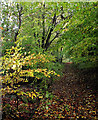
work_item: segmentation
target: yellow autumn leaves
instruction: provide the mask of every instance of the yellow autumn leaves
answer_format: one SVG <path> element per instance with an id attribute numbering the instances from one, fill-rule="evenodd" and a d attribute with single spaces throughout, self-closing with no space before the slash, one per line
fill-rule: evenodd
<path id="1" fill-rule="evenodd" d="M 51 71 L 47 69 L 41 69 L 37 68 L 39 69 L 32 69 L 34 70 L 28 69 L 30 70 L 23 70 L 20 72 L 21 76 L 27 76 L 34 77 L 38 79 L 39 79 L 39 77 L 34 75 L 34 73 L 42 73 L 42 75 L 44 75 L 46 77 L 50 78 L 50 75 L 57 75 L 59 77 L 61 76 L 54 71 L 52 69 Z"/>
<path id="2" fill-rule="evenodd" d="M 16 87 L 18 88 L 12 89 L 16 86 L 14 85 L 17 84 L 20 82 L 28 82 L 28 79 L 21 78 L 23 77 L 21 76 L 31 77 L 35 77 L 33 78 L 39 79 L 45 77 L 50 78 L 52 74 L 53 75 L 58 76 L 59 78 L 60 74 L 59 76 L 55 71 L 51 70 L 47 69 L 49 68 L 46 69 L 45 64 L 46 63 L 50 62 L 51 56 L 46 56 L 48 55 L 42 54 L 40 53 L 36 55 L 34 53 L 32 54 L 28 54 L 30 55 L 26 56 L 26 52 L 24 56 L 23 53 L 20 52 L 23 48 L 16 46 L 17 47 L 12 46 L 12 48 L 7 50 L 7 52 L 5 56 L 3 58 L 3 69 L 5 70 L 4 73 L 5 75 L 1 78 L 3 78 L 3 82 L 2 83 L 6 85 L 10 84 L 10 88 L 8 87 L 2 89 L 3 95 L 7 93 L 9 94 L 16 93 L 18 94 L 16 95 L 26 95 L 32 98 L 33 99 L 35 97 L 43 98 L 43 96 L 38 94 L 37 92 L 28 92 L 26 93 L 20 90 L 19 86 Z M 26 66 L 26 69 L 24 70 L 21 68 L 24 66 Z M 13 53 L 11 52 L 14 51 Z M 37 68 L 36 66 L 37 64 Z M 29 69 L 28 67 L 29 65 Z"/>
<path id="3" fill-rule="evenodd" d="M 13 94 L 13 93 L 16 93 L 17 95 L 20 96 L 20 95 L 22 96 L 25 95 L 33 99 L 33 98 L 36 98 L 36 97 L 43 98 L 43 96 L 39 92 L 36 92 L 36 90 L 30 92 L 24 92 L 24 91 L 22 91 L 20 89 L 17 89 L 17 87 L 14 87 L 14 89 L 13 88 L 11 88 L 8 86 L 6 88 L 2 88 L 0 89 L 0 92 L 2 92 L 2 95 L 5 95 L 7 92 L 8 94 Z M 16 89 L 15 88 L 16 88 Z M 15 89 L 15 90 L 14 89 Z"/>
<path id="4" fill-rule="evenodd" d="M 33 99 L 33 98 L 40 97 L 38 98 L 42 98 L 44 97 L 40 94 L 38 93 L 40 92 L 36 92 L 35 90 L 31 92 L 27 92 L 26 95 Z"/>

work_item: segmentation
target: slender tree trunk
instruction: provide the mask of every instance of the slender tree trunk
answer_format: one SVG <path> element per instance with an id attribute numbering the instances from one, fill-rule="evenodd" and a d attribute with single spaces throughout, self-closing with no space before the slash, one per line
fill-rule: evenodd
<path id="1" fill-rule="evenodd" d="M 15 38 L 14 36 L 15 40 L 16 41 L 17 41 L 17 37 L 19 33 L 19 30 L 21 26 L 21 16 L 22 14 L 21 13 L 23 8 L 22 5 L 19 11 L 19 4 L 17 2 L 17 7 L 19 15 L 19 24 L 17 32 L 15 34 Z"/>
<path id="2" fill-rule="evenodd" d="M 42 43 L 42 48 L 44 48 L 45 36 L 45 12 L 43 12 L 42 17 L 43 23 L 42 21 L 43 26 L 43 30 Z M 44 8 L 45 10 L 45 2 L 43 6 Z"/>

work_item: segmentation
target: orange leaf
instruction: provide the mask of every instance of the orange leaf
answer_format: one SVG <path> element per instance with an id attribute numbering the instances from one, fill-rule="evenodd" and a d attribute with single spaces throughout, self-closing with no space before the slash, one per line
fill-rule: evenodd
<path id="1" fill-rule="evenodd" d="M 3 30 L 3 27 L 0 27 L 1 30 Z"/>

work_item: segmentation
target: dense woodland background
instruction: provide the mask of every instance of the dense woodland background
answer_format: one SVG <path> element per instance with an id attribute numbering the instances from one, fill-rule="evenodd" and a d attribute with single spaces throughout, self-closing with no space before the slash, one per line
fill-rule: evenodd
<path id="1" fill-rule="evenodd" d="M 96 119 L 96 102 L 97 80 L 96 76 L 97 70 L 97 20 L 98 15 L 97 12 L 98 2 L 34 2 L 6 2 L 1 2 L 2 7 L 1 10 L 1 26 L 0 28 L 2 32 L 1 39 L 1 54 L 0 61 L 2 61 L 0 69 L 1 74 L 2 90 L 1 88 L 2 96 L 2 102 L 3 120 L 13 119 L 11 120 L 18 119 L 20 120 L 25 119 L 40 119 L 38 118 L 47 119 L 49 118 L 52 119 L 64 118 L 69 119 L 83 119 L 92 120 Z M 81 98 L 77 95 L 83 92 L 84 88 L 85 93 L 81 94 L 83 99 L 78 104 L 73 102 L 75 98 L 75 102 L 80 101 L 76 98 Z M 71 89 L 72 98 L 70 98 L 65 94 L 69 91 L 67 89 Z M 65 92 L 62 96 L 60 92 L 63 85 L 65 89 L 61 91 Z M 70 103 L 64 102 L 65 98 L 67 102 L 70 99 Z M 68 83 L 71 86 L 67 86 Z M 65 83 L 62 85 L 63 81 Z M 59 87 L 61 84 L 61 88 Z M 56 95 L 53 91 L 55 91 Z M 53 108 L 58 107 L 55 109 Z M 60 97 L 63 96 L 63 98 Z"/>

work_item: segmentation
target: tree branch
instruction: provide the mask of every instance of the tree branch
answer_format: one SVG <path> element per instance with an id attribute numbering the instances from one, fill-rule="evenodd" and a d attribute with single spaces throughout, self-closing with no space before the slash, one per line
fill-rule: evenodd
<path id="1" fill-rule="evenodd" d="M 51 27 L 47 38 L 46 41 L 45 47 L 47 51 L 47 47 L 49 46 L 49 40 L 51 36 L 52 32 L 55 27 L 56 23 L 56 13 L 55 13 L 53 18 L 52 21 L 52 27 Z"/>
<path id="2" fill-rule="evenodd" d="M 58 37 L 59 33 L 57 31 L 57 33 L 53 39 L 51 40 L 49 44 L 51 44 L 54 40 L 54 39 Z"/>
<path id="3" fill-rule="evenodd" d="M 14 37 L 16 42 L 17 38 L 17 37 L 19 33 L 19 30 L 21 26 L 21 16 L 22 14 L 21 13 L 23 9 L 22 5 L 19 11 L 19 4 L 17 2 L 17 7 L 19 15 L 19 24 L 17 32 L 15 33 L 15 37 Z"/>
<path id="4" fill-rule="evenodd" d="M 44 48 L 45 35 L 45 14 L 44 16 L 45 13 L 43 11 L 42 18 L 43 22 L 42 23 L 43 27 L 43 31 L 42 42 L 42 48 Z M 45 10 L 45 2 L 43 6 L 44 8 Z"/>
<path id="5" fill-rule="evenodd" d="M 69 15 L 65 17 L 61 14 L 61 19 L 65 19 L 63 20 L 70 18 L 68 19 L 72 18 L 72 14 Z"/>

